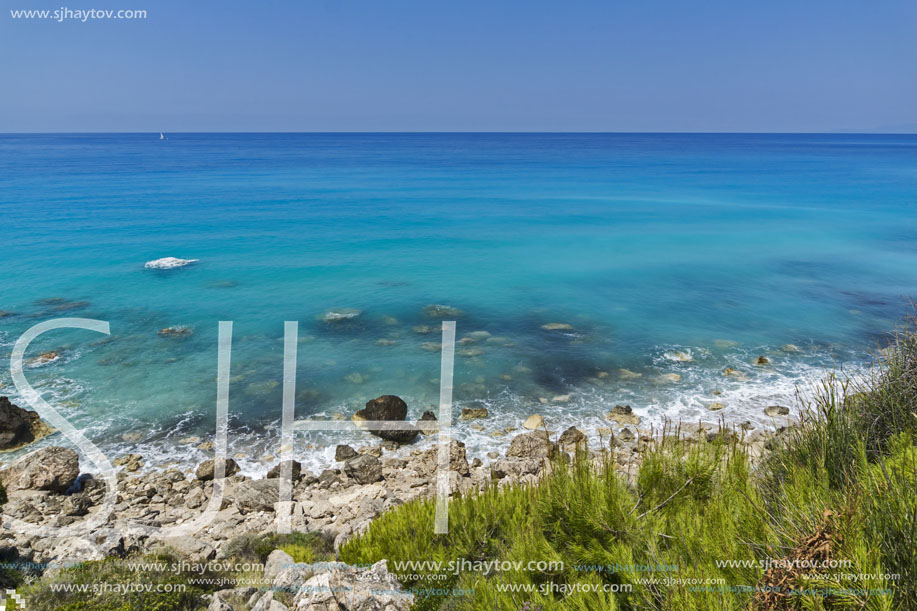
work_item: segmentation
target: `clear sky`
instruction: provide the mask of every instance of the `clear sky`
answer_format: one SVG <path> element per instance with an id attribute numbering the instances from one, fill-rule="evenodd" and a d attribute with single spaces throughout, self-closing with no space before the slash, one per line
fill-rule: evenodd
<path id="1" fill-rule="evenodd" d="M 828 131 L 917 131 L 917 1 L 901 0 L 325 0 L 0 0 L 0 132 L 61 131 Z M 13 19 L 11 9 L 59 9 L 63 4 L 70 9 L 146 9 L 147 19 L 68 21 Z"/>

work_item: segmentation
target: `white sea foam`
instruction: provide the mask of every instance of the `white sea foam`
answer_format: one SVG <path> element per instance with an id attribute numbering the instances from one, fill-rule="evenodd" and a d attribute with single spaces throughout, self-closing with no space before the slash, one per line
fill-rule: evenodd
<path id="1" fill-rule="evenodd" d="M 159 259 L 146 262 L 144 267 L 148 269 L 157 269 L 166 270 L 187 266 L 200 261 L 197 259 L 184 259 L 172 257 L 166 257 Z"/>

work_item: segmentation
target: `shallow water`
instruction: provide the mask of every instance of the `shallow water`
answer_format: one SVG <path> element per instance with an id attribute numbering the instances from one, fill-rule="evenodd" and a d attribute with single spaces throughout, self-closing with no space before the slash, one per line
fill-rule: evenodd
<path id="1" fill-rule="evenodd" d="M 15 338 L 37 322 L 66 315 L 110 320 L 111 338 L 82 331 L 56 331 L 35 344 L 29 355 L 56 350 L 58 361 L 28 370 L 30 380 L 68 419 L 114 453 L 138 446 L 146 455 L 194 460 L 203 454 L 193 447 L 214 429 L 217 321 L 235 321 L 230 409 L 237 452 L 245 452 L 248 470 L 258 470 L 261 458 L 277 452 L 275 434 L 280 412 L 284 320 L 300 321 L 297 418 L 348 415 L 377 394 L 400 394 L 416 416 L 438 403 L 439 321 L 423 312 L 429 303 L 459 307 L 455 380 L 456 413 L 469 402 L 484 402 L 492 413 L 481 432 L 459 422 L 462 437 L 479 449 L 506 441 L 490 434 L 540 411 L 552 429 L 609 426 L 602 416 L 616 403 L 629 403 L 647 424 L 667 418 L 768 422 L 762 407 L 792 402 L 798 384 L 805 387 L 833 365 L 859 371 L 917 289 L 917 137 L 840 135 L 271 135 L 141 135 L 0 136 L 0 215 L 5 240 L 0 305 L 0 346 L 5 358 Z M 330 457 L 328 445 L 347 435 L 302 433 L 295 452 L 317 465 Z M 170 256 L 201 261 L 173 271 L 144 269 L 144 262 Z M 362 311 L 356 318 L 327 323 L 324 313 L 345 307 Z M 161 337 L 158 329 L 187 325 L 191 336 Z M 18 396 L 4 367 L 0 392 Z M 725 366 L 745 372 L 745 380 L 722 376 Z M 572 330 L 544 330 L 547 323 L 566 323 Z M 714 414 L 706 409 L 713 401 L 727 404 Z M 753 365 L 758 354 L 770 358 L 768 366 Z M 780 351 L 791 342 L 800 352 Z"/>

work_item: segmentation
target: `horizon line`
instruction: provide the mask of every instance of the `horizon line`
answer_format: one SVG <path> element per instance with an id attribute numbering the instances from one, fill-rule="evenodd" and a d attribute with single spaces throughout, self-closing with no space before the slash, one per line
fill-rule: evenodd
<path id="1" fill-rule="evenodd" d="M 230 131 L 208 130 L 199 131 L 132 130 L 128 131 L 0 131 L 0 136 L 57 135 L 134 135 L 167 133 L 182 135 L 210 134 L 219 135 L 228 134 L 251 135 L 423 135 L 552 135 L 733 135 L 917 135 L 917 131 L 885 131 L 853 130 L 816 131 L 636 131 L 599 131 L 577 130 L 570 131 L 556 130 L 511 130 L 507 131 L 485 130 L 332 130 L 325 131 L 301 130 L 284 131 L 272 130 L 246 130 Z"/>

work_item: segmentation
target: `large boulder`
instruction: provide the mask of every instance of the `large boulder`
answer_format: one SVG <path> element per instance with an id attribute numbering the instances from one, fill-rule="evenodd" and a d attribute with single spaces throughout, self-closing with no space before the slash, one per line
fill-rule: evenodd
<path id="1" fill-rule="evenodd" d="M 0 397 L 0 450 L 12 450 L 21 447 L 50 434 L 53 430 L 41 420 L 36 412 L 21 408 L 11 403 L 7 397 Z"/>
<path id="2" fill-rule="evenodd" d="M 264 479 L 262 480 L 246 480 L 238 483 L 232 494 L 236 504 L 242 512 L 247 513 L 262 511 L 274 511 L 274 506 L 279 500 L 279 479 Z"/>
<path id="3" fill-rule="evenodd" d="M 212 458 L 201 463 L 196 470 L 196 476 L 198 480 L 205 481 L 213 480 L 215 476 L 216 461 Z M 226 458 L 225 463 L 224 476 L 228 477 L 237 473 L 240 469 L 236 461 L 231 458 Z"/>
<path id="4" fill-rule="evenodd" d="M 411 441 L 418 435 L 419 431 L 414 425 L 404 423 L 407 413 L 407 405 L 401 398 L 393 395 L 383 395 L 366 403 L 365 408 L 357 412 L 352 416 L 352 420 L 359 425 L 363 421 L 381 421 L 402 422 L 399 426 L 405 428 L 396 430 L 372 430 L 371 433 L 383 439 L 394 441 L 400 443 L 407 443 Z"/>
<path id="5" fill-rule="evenodd" d="M 80 474 L 78 453 L 71 449 L 62 447 L 52 446 L 31 453 L 17 461 L 7 469 L 0 471 L 0 479 L 8 491 L 23 490 L 45 490 L 53 492 L 64 492 Z"/>
<path id="6" fill-rule="evenodd" d="M 344 465 L 344 472 L 359 484 L 369 484 L 381 480 L 383 477 L 381 461 L 376 457 L 369 454 L 362 454 L 350 459 Z"/>
<path id="7" fill-rule="evenodd" d="M 550 440 L 549 435 L 544 431 L 536 431 L 534 432 L 517 435 L 512 441 L 506 453 L 507 457 L 534 458 L 540 459 L 548 457 L 553 451 L 555 446 Z"/>
<path id="8" fill-rule="evenodd" d="M 381 560 L 365 571 L 346 565 L 341 565 L 330 571 L 318 574 L 307 580 L 294 599 L 293 608 L 299 611 L 410 611 L 415 598 L 410 592 L 402 590 L 401 586 L 392 574 L 387 571 L 387 560 Z"/>

